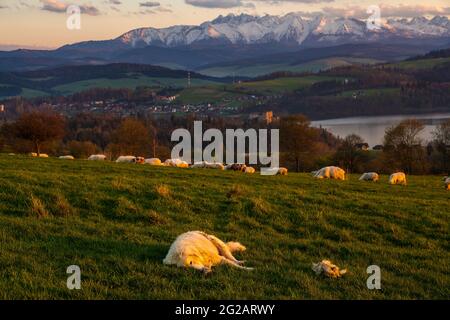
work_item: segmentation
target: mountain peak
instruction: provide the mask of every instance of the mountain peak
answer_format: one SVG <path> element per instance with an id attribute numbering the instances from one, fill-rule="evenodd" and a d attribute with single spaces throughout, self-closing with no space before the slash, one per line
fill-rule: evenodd
<path id="1" fill-rule="evenodd" d="M 225 16 L 221 15 L 211 21 L 207 21 L 197 26 L 175 26 L 161 29 L 149 28 L 142 28 L 128 32 L 119 38 L 120 42 L 134 47 L 151 45 L 167 47 L 186 46 L 197 42 L 218 39 L 234 44 L 255 44 L 277 42 L 289 42 L 296 45 L 301 45 L 305 42 L 318 41 L 322 44 L 328 42 L 339 43 L 377 41 L 383 38 L 396 37 L 418 38 L 435 37 L 450 37 L 450 23 L 447 17 L 437 16 L 431 19 L 424 17 L 415 17 L 411 19 L 391 19 L 384 23 L 381 30 L 369 30 L 364 21 L 353 18 L 343 17 L 330 17 L 319 14 L 315 16 L 306 18 L 301 13 L 292 12 L 282 16 L 271 15 L 257 16 L 246 14 L 235 15 L 231 13 Z"/>

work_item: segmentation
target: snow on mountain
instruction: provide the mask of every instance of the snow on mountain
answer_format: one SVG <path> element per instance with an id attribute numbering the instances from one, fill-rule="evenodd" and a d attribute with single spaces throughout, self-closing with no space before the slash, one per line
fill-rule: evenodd
<path id="1" fill-rule="evenodd" d="M 348 39 L 365 41 L 373 39 L 379 39 L 380 35 L 407 37 L 445 37 L 450 36 L 450 22 L 448 18 L 443 16 L 437 16 L 432 19 L 428 19 L 424 17 L 418 17 L 410 19 L 391 19 L 385 22 L 380 30 L 368 30 L 365 21 L 351 18 L 337 18 L 321 16 L 306 19 L 298 13 L 291 13 L 281 17 L 268 15 L 259 17 L 245 14 L 221 16 L 211 21 L 205 22 L 198 26 L 176 26 L 162 29 L 148 28 L 138 29 L 129 32 L 116 39 L 123 43 L 135 47 L 154 45 L 172 47 L 190 45 L 203 40 L 220 39 L 235 44 L 246 44 L 280 42 L 290 42 L 300 45 L 310 38 L 314 38 L 318 42 L 329 41 L 335 42 L 343 39 Z"/>

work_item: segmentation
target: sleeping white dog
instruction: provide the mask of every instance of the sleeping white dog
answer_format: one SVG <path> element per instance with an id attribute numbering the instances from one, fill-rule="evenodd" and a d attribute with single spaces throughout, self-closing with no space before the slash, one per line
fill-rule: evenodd
<path id="1" fill-rule="evenodd" d="M 213 266 L 223 264 L 227 264 L 241 269 L 252 270 L 252 268 L 242 267 L 244 262 L 236 259 L 232 254 L 233 252 L 244 251 L 246 250 L 245 246 L 237 242 L 231 242 L 225 243 L 216 237 L 200 231 L 191 231 L 178 236 L 174 243 L 172 244 L 166 257 L 162 262 L 167 265 L 176 265 L 179 267 L 193 268 L 207 273 L 211 272 Z"/>

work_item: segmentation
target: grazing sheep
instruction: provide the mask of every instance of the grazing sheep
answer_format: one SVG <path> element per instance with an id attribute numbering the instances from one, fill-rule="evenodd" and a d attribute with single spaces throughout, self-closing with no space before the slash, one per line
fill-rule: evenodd
<path id="1" fill-rule="evenodd" d="M 137 163 L 137 158 L 134 156 L 120 156 L 116 161 L 116 163 Z"/>
<path id="2" fill-rule="evenodd" d="M 257 171 L 252 167 L 246 167 L 245 172 L 245 173 L 249 174 L 253 174 Z"/>
<path id="3" fill-rule="evenodd" d="M 207 161 L 203 161 L 201 162 L 197 162 L 192 165 L 191 168 L 198 169 L 204 169 L 202 168 L 211 169 L 215 169 L 224 170 L 225 168 L 223 164 L 219 163 L 208 163 Z"/>
<path id="4" fill-rule="evenodd" d="M 401 172 L 399 172 L 391 175 L 389 179 L 389 184 L 394 185 L 407 185 L 407 181 L 405 173 Z"/>
<path id="5" fill-rule="evenodd" d="M 444 182 L 446 190 L 450 190 L 450 177 L 445 177 L 444 180 Z"/>
<path id="6" fill-rule="evenodd" d="M 162 161 L 158 158 L 152 158 L 150 159 L 146 159 L 144 163 L 147 164 L 151 165 L 152 166 L 162 166 Z"/>
<path id="7" fill-rule="evenodd" d="M 105 161 L 107 157 L 104 155 L 92 155 L 87 159 L 90 161 Z"/>
<path id="8" fill-rule="evenodd" d="M 346 172 L 342 169 L 338 167 L 333 166 L 329 166 L 321 169 L 317 171 L 312 171 L 313 177 L 314 177 L 318 179 L 329 179 L 342 180 L 346 180 Z"/>
<path id="9" fill-rule="evenodd" d="M 251 268 L 242 267 L 243 262 L 236 259 L 231 252 L 246 251 L 245 247 L 239 243 L 235 242 L 225 243 L 214 236 L 200 231 L 192 231 L 180 235 L 171 246 L 167 255 L 162 262 L 167 265 L 176 265 L 180 267 L 194 268 L 205 273 L 211 272 L 213 266 L 223 264 L 227 264 L 241 269 L 252 270 Z"/>
<path id="10" fill-rule="evenodd" d="M 339 278 L 346 273 L 347 273 L 347 269 L 339 270 L 341 269 L 337 266 L 331 263 L 331 261 L 327 260 L 323 260 L 322 262 L 315 264 L 314 262 L 312 268 L 314 272 L 318 275 L 323 274 L 328 277 L 333 278 Z"/>
<path id="11" fill-rule="evenodd" d="M 31 153 L 30 155 L 33 157 L 48 158 L 49 158 L 49 155 L 47 154 L 42 153 L 38 155 L 37 153 Z"/>
<path id="12" fill-rule="evenodd" d="M 358 179 L 361 181 L 369 181 L 378 182 L 379 180 L 379 174 L 374 172 L 369 172 L 371 173 L 365 173 Z"/>
<path id="13" fill-rule="evenodd" d="M 60 156 L 59 159 L 66 160 L 74 160 L 76 159 L 72 156 L 68 155 L 66 156 Z"/>
<path id="14" fill-rule="evenodd" d="M 278 169 L 277 175 L 287 176 L 288 174 L 288 170 L 289 169 L 285 168 L 282 167 Z"/>
<path id="15" fill-rule="evenodd" d="M 245 172 L 246 168 L 246 165 L 244 164 L 230 164 L 225 167 L 226 170 L 238 171 Z"/>
<path id="16" fill-rule="evenodd" d="M 169 159 L 164 162 L 164 166 L 174 167 L 181 168 L 188 168 L 189 166 L 190 165 L 186 162 L 182 160 L 178 159 Z"/>

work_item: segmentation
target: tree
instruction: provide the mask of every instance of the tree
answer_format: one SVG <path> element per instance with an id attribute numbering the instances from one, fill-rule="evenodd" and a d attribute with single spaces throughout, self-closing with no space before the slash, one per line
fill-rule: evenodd
<path id="1" fill-rule="evenodd" d="M 153 131 L 151 130 L 140 121 L 132 118 L 128 118 L 123 120 L 120 126 L 114 133 L 112 139 L 113 144 L 108 147 L 115 155 L 124 155 L 147 156 L 153 154 Z"/>
<path id="2" fill-rule="evenodd" d="M 350 172 L 355 172 L 358 168 L 361 162 L 367 160 L 367 152 L 361 149 L 361 145 L 364 145 L 364 141 L 359 135 L 351 134 L 344 139 L 342 143 L 338 148 L 335 155 L 335 159 L 344 167 Z"/>
<path id="3" fill-rule="evenodd" d="M 405 120 L 396 126 L 387 129 L 384 138 L 384 151 L 387 165 L 395 168 L 392 169 L 400 169 L 405 171 L 408 173 L 412 173 L 415 171 L 423 171 L 425 162 L 425 155 L 420 134 L 424 130 L 424 126 L 420 121 L 413 119 Z"/>
<path id="4" fill-rule="evenodd" d="M 441 164 L 440 169 L 448 173 L 450 172 L 450 120 L 447 121 L 439 125 L 433 133 L 434 137 L 434 142 L 437 153 L 438 151 L 439 159 Z"/>
<path id="5" fill-rule="evenodd" d="M 61 115 L 48 111 L 35 111 L 31 112 L 23 113 L 13 125 L 13 133 L 16 138 L 23 139 L 29 141 L 33 144 L 34 150 L 39 156 L 41 152 L 41 148 L 44 143 L 61 139 L 65 133 L 65 120 Z"/>
<path id="6" fill-rule="evenodd" d="M 281 152 L 286 156 L 287 160 L 294 161 L 297 173 L 303 166 L 303 170 L 306 166 L 305 163 L 310 163 L 314 156 L 314 152 L 319 136 L 318 131 L 310 127 L 310 122 L 304 115 L 293 115 L 281 119 L 280 124 L 280 132 Z"/>

